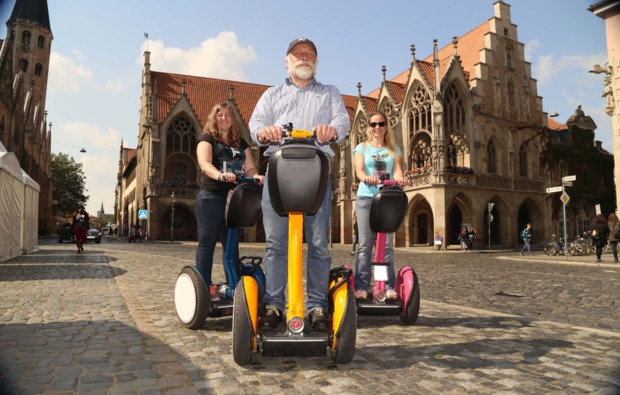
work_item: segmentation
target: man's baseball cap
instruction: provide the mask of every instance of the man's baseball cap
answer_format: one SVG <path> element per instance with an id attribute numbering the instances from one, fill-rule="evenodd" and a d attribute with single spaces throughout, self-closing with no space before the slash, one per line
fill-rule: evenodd
<path id="1" fill-rule="evenodd" d="M 312 47 L 314 51 L 318 54 L 318 52 L 314 43 L 310 40 L 306 38 L 302 37 L 301 37 L 292 41 L 289 46 L 287 52 L 287 56 L 297 45 L 302 44 L 306 44 Z"/>

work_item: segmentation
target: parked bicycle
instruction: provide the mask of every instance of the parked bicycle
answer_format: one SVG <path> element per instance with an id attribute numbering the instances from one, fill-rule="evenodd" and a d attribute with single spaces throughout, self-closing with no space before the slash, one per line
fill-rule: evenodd
<path id="1" fill-rule="evenodd" d="M 552 236 L 552 241 L 546 244 L 543 249 L 545 254 L 549 256 L 561 255 L 565 255 L 564 245 L 564 241 L 562 237 L 557 237 L 554 233 Z"/>

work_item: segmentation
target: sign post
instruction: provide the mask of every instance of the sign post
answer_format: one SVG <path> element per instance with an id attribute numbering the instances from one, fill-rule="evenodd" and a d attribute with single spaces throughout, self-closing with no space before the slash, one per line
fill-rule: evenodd
<path id="1" fill-rule="evenodd" d="M 495 203 L 490 202 L 489 204 L 488 202 L 488 248 L 490 251 L 491 247 L 491 223 L 493 219 L 491 212 L 493 208 Z"/>
<path id="2" fill-rule="evenodd" d="M 563 213 L 564 235 L 564 246 L 565 260 L 568 260 L 568 242 L 567 234 L 566 211 L 566 206 L 570 198 L 566 192 L 565 188 L 568 184 L 572 185 L 572 181 L 576 181 L 576 175 L 572 175 L 568 176 L 562 177 L 562 194 L 560 198 L 563 203 Z"/>

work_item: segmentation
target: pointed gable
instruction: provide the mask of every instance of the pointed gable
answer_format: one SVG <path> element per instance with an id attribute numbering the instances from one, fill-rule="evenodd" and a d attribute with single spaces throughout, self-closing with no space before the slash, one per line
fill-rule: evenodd
<path id="1" fill-rule="evenodd" d="M 468 77 L 469 82 L 475 77 L 475 65 L 480 62 L 480 51 L 485 48 L 485 36 L 489 33 L 491 28 L 488 20 L 469 32 L 458 38 L 458 54 L 460 58 L 462 67 Z M 440 74 L 442 79 L 445 74 L 452 58 L 454 54 L 454 47 L 452 42 L 439 50 L 440 68 Z M 432 66 L 433 56 L 431 55 L 423 60 L 429 62 Z"/>

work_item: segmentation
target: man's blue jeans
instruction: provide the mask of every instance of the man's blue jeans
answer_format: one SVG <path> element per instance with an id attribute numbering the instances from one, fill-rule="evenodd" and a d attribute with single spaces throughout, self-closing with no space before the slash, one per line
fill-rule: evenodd
<path id="1" fill-rule="evenodd" d="M 329 285 L 329 273 L 331 265 L 331 259 L 328 248 L 327 232 L 330 220 L 330 208 L 331 186 L 329 180 L 320 209 L 313 215 L 304 215 L 304 233 L 308 248 L 306 269 L 307 287 L 307 301 L 308 311 L 318 308 L 327 309 L 327 296 Z M 266 279 L 266 290 L 264 305 L 272 305 L 283 311 L 285 304 L 285 290 L 288 279 L 288 216 L 281 217 L 274 211 L 270 200 L 267 175 L 264 182 L 262 200 L 263 221 L 266 237 L 266 247 L 264 263 Z"/>
<path id="2" fill-rule="evenodd" d="M 521 250 L 521 253 L 523 253 L 523 251 L 527 249 L 528 253 L 531 254 L 530 242 L 528 238 L 523 238 L 524 244 Z"/>
<path id="3" fill-rule="evenodd" d="M 198 244 L 195 258 L 196 266 L 208 286 L 212 284 L 211 278 L 213 265 L 213 258 L 216 242 L 219 240 L 225 250 L 228 230 L 226 225 L 224 216 L 227 198 L 202 189 L 198 193 L 195 202 L 197 216 L 198 234 Z"/>
<path id="4" fill-rule="evenodd" d="M 356 207 L 355 207 L 358 224 L 359 242 L 359 247 L 356 259 L 355 282 L 355 289 L 367 291 L 370 287 L 371 277 L 371 262 L 373 259 L 373 249 L 375 241 L 374 233 L 370 229 L 370 211 L 372 198 L 368 197 L 358 196 L 356 199 Z M 388 271 L 388 280 L 386 284 L 386 289 L 393 289 L 395 285 L 394 258 L 393 249 L 393 233 L 387 233 L 386 240 L 385 261 L 390 263 Z"/>

